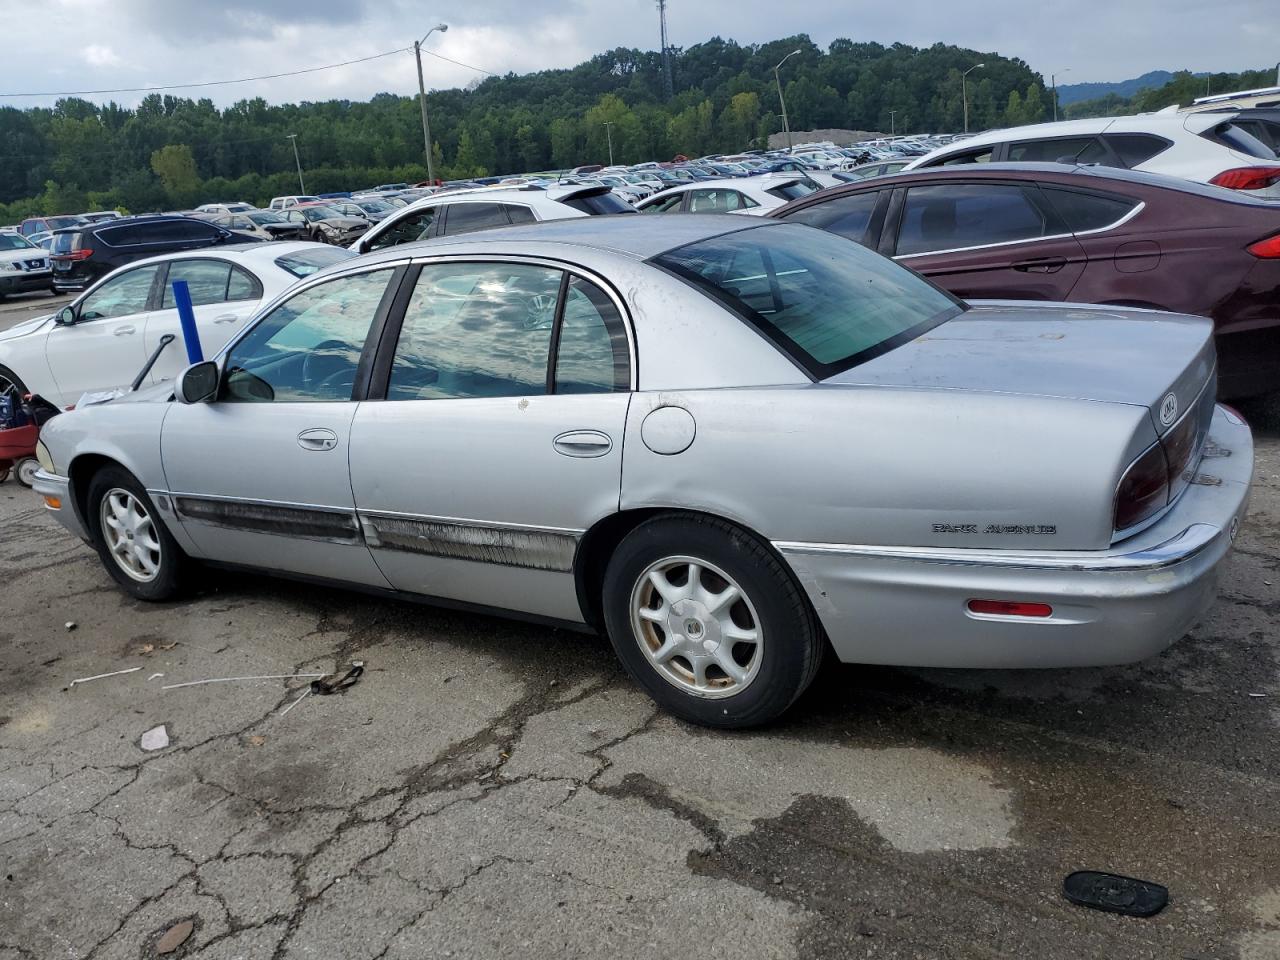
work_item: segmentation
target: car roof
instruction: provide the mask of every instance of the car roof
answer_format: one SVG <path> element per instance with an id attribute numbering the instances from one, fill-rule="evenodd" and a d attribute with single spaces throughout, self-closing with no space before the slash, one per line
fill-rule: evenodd
<path id="1" fill-rule="evenodd" d="M 962 151 L 968 148 L 1015 141 L 1046 139 L 1112 132 L 1144 132 L 1167 134 L 1183 131 L 1197 133 L 1217 122 L 1221 122 L 1222 114 L 1214 114 L 1217 120 L 1208 119 L 1202 114 L 1147 113 L 1126 116 L 1091 118 L 1051 122 L 988 130 L 961 140 L 945 144 L 918 160 Z"/>
<path id="2" fill-rule="evenodd" d="M 362 264 L 401 261 L 407 256 L 491 252 L 485 248 L 502 247 L 518 241 L 521 253 L 532 256 L 548 256 L 554 258 L 566 245 L 606 251 L 637 260 L 645 260 L 670 250 L 705 239 L 769 225 L 772 221 L 722 214 L 689 214 L 676 217 L 607 215 L 553 220 L 518 226 L 497 228 L 390 247 L 359 257 Z M 323 272 L 349 268 L 351 264 L 346 263 L 327 268 Z"/>
<path id="3" fill-rule="evenodd" d="M 266 266 L 274 263 L 277 258 L 290 253 L 322 247 L 332 249 L 326 245 L 308 241 L 271 241 L 267 242 L 248 242 L 240 244 L 224 244 L 173 251 L 133 261 L 128 266 L 134 266 L 168 261 L 181 258 L 211 257 L 226 259 L 252 266 Z"/>

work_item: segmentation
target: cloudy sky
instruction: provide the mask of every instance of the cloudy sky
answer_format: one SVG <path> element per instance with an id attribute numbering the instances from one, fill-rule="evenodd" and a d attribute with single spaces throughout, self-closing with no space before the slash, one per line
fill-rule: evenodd
<path id="1" fill-rule="evenodd" d="M 432 35 L 426 48 L 460 63 L 499 73 L 572 65 L 599 51 L 618 46 L 658 48 L 656 4 L 651 0 L 473 0 L 463 3 L 416 0 L 40 0 L 35 6 L 7 0 L 0 46 L 5 62 L 0 94 L 58 92 L 231 79 L 297 70 L 360 58 L 406 46 L 437 22 L 448 22 L 448 33 Z M 1061 82 L 1124 80 L 1152 69 L 1236 70 L 1280 61 L 1280 20 L 1272 0 L 1075 0 L 1061 4 L 991 0 L 944 3 L 933 0 L 812 0 L 785 4 L 774 0 L 669 0 L 670 42 L 686 47 L 717 34 L 746 44 L 803 32 L 823 46 L 836 37 L 925 45 L 941 41 L 1022 58 L 1042 73 L 1058 72 Z M 287 79 L 174 91 L 177 95 L 208 96 L 221 104 L 260 95 L 273 102 L 340 98 L 365 99 L 382 90 L 408 94 L 417 87 L 412 57 L 399 55 Z M 429 87 L 459 86 L 485 74 L 429 56 L 425 60 Z M 0 97 L 0 104 L 27 106 L 52 103 L 49 97 Z M 143 94 L 91 97 L 133 104 Z M 13 16 L 19 6 L 31 16 Z"/>

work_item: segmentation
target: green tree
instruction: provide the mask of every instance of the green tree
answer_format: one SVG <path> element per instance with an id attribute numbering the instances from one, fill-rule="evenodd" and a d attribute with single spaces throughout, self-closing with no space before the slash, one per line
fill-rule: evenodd
<path id="1" fill-rule="evenodd" d="M 160 180 L 170 200 L 176 204 L 183 204 L 195 196 L 200 190 L 200 179 L 191 148 L 184 144 L 169 144 L 152 153 L 150 160 L 150 166 Z"/>

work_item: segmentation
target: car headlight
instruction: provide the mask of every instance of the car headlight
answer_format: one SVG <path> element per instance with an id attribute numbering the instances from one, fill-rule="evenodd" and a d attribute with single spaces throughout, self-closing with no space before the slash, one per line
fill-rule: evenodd
<path id="1" fill-rule="evenodd" d="M 42 441 L 37 441 L 35 450 L 37 460 L 42 468 L 48 473 L 52 474 L 56 474 L 56 467 L 49 451 Z"/>
<path id="2" fill-rule="evenodd" d="M 15 262 L 0 262 L 0 271 L 19 271 L 20 269 L 19 265 Z"/>
<path id="3" fill-rule="evenodd" d="M 324 223 L 319 224 L 321 231 L 327 233 L 336 233 L 340 231 L 335 225 Z"/>

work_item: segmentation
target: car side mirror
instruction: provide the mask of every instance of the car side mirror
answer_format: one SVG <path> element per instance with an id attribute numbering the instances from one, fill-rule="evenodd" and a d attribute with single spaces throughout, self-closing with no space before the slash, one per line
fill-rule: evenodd
<path id="1" fill-rule="evenodd" d="M 179 375 L 176 392 L 178 400 L 185 404 L 193 404 L 209 402 L 215 398 L 219 382 L 220 372 L 217 363 L 213 361 L 204 361 L 188 367 Z"/>
<path id="2" fill-rule="evenodd" d="M 71 306 L 66 306 L 59 311 L 55 316 L 55 322 L 59 325 L 71 325 L 75 324 L 77 319 L 75 309 Z"/>

